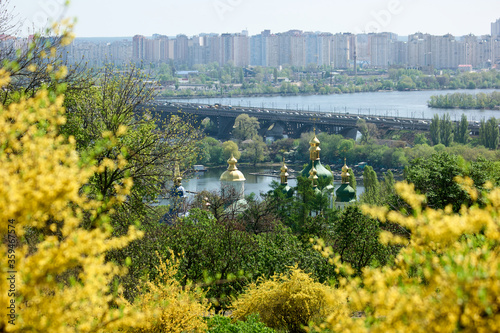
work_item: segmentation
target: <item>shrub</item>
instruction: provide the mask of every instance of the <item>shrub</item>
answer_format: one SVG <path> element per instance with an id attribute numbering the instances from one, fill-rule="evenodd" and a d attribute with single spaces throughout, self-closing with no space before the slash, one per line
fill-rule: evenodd
<path id="1" fill-rule="evenodd" d="M 92 174 L 102 169 L 112 171 L 119 166 L 108 161 L 94 166 L 91 158 L 83 159 L 76 153 L 74 138 L 67 139 L 59 134 L 59 126 L 65 122 L 63 105 L 64 96 L 42 89 L 31 98 L 22 98 L 6 107 L 0 106 L 0 219 L 0 236 L 4 241 L 0 245 L 0 269 L 2 276 L 0 280 L 0 305 L 13 304 L 12 313 L 0 316 L 0 332 L 106 332 L 124 326 L 133 326 L 143 316 L 128 307 L 117 297 L 119 290 L 112 288 L 112 281 L 116 276 L 125 274 L 126 269 L 105 261 L 106 251 L 123 248 L 142 234 L 131 226 L 122 238 L 113 237 L 107 216 L 101 213 L 125 201 L 131 186 L 131 179 L 124 179 L 122 186 L 116 186 L 116 195 L 105 204 L 88 198 L 81 192 Z M 81 227 L 84 211 L 95 227 L 89 231 Z M 9 76 L 5 69 L 0 69 L 0 88 L 9 82 Z M 102 138 L 102 144 L 113 144 L 113 137 Z M 55 75 L 65 76 L 62 67 Z M 8 271 L 17 271 L 9 274 L 10 284 L 6 277 Z"/>
<path id="2" fill-rule="evenodd" d="M 164 261 L 161 259 L 158 267 L 156 267 L 158 274 L 154 280 L 145 282 L 138 298 L 133 306 L 137 308 L 147 316 L 141 323 L 142 327 L 132 330 L 131 332 L 149 333 L 160 332 L 169 332 L 173 333 L 190 332 L 203 332 L 208 328 L 202 317 L 210 314 L 208 302 L 204 297 L 204 293 L 200 290 L 188 285 L 183 287 L 175 278 L 179 265 L 179 260 L 173 257 Z"/>
<path id="3" fill-rule="evenodd" d="M 351 305 L 364 313 L 363 318 L 353 318 L 340 313 L 331 315 L 324 326 L 336 332 L 496 332 L 500 331 L 500 220 L 500 188 L 492 189 L 487 198 L 485 207 L 463 205 L 459 212 L 453 212 L 451 204 L 443 209 L 424 208 L 425 196 L 416 194 L 413 185 L 400 183 L 395 186 L 400 196 L 405 199 L 414 211 L 410 216 L 381 207 L 364 207 L 365 212 L 385 222 L 398 223 L 411 231 L 410 240 L 387 233 L 381 234 L 381 242 L 387 244 L 399 244 L 405 246 L 391 266 L 364 269 L 362 278 L 341 281 L 340 289 L 349 294 Z M 470 179 L 456 179 L 474 201 L 480 195 Z"/>
<path id="4" fill-rule="evenodd" d="M 272 333 L 276 331 L 266 326 L 260 320 L 259 316 L 254 314 L 255 315 L 249 315 L 246 321 L 237 321 L 233 324 L 230 318 L 218 315 L 211 318 L 208 322 L 208 328 L 207 333 Z"/>
<path id="5" fill-rule="evenodd" d="M 244 293 L 232 303 L 233 317 L 240 320 L 254 313 L 258 313 L 265 324 L 271 328 L 280 329 L 287 329 L 291 332 L 302 332 L 304 327 L 311 321 L 324 319 L 328 313 L 338 306 L 342 299 L 336 295 L 332 289 L 323 284 L 316 282 L 307 274 L 295 266 L 287 273 L 272 276 L 269 280 L 259 279 L 256 283 L 252 283 Z"/>

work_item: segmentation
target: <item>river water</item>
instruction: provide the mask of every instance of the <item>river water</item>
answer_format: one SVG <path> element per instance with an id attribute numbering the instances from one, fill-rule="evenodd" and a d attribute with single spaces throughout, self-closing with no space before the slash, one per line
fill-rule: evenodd
<path id="1" fill-rule="evenodd" d="M 462 114 L 466 115 L 469 121 L 478 121 L 492 117 L 500 118 L 500 110 L 472 110 L 450 109 L 434 109 L 426 106 L 431 96 L 458 92 L 476 94 L 480 92 L 487 93 L 500 90 L 492 89 L 484 89 L 482 90 L 451 90 L 403 91 L 373 92 L 348 94 L 289 96 L 254 97 L 217 98 L 207 99 L 208 98 L 176 99 L 172 101 L 206 104 L 220 103 L 224 105 L 240 106 L 245 107 L 276 108 L 292 110 L 304 110 L 320 112 L 328 112 L 357 114 L 414 118 L 431 119 L 436 113 L 440 116 L 446 113 L 450 114 L 451 120 L 460 120 Z"/>
<path id="2" fill-rule="evenodd" d="M 280 167 L 276 166 L 260 167 L 238 166 L 238 169 L 243 172 L 246 179 L 245 186 L 245 195 L 249 195 L 254 192 L 258 197 L 261 193 L 265 193 L 271 189 L 270 185 L 273 180 L 279 182 L 281 178 L 270 176 L 264 176 L 273 174 L 277 176 L 279 175 Z M 227 168 L 212 168 L 205 172 L 198 172 L 194 174 L 189 178 L 183 180 L 182 184 L 186 191 L 193 192 L 199 192 L 204 190 L 213 191 L 219 191 L 221 186 L 220 179 L 219 181 L 220 176 Z M 358 196 L 365 191 L 362 183 L 358 182 L 357 187 L 357 192 Z M 288 183 L 292 187 L 296 186 L 296 179 L 291 178 Z M 340 185 L 340 179 L 334 183 L 336 188 Z M 253 175 L 254 173 L 263 174 L 265 175 Z M 294 177 L 294 173 L 290 172 Z"/>

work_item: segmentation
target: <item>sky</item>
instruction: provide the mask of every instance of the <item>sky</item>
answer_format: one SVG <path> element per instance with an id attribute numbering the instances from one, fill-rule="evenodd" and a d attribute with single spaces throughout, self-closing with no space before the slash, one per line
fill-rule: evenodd
<path id="1" fill-rule="evenodd" d="M 191 36 L 203 33 L 235 33 L 247 29 L 250 35 L 255 35 L 266 29 L 270 29 L 274 33 L 283 32 L 293 29 L 308 31 L 361 33 L 366 32 L 391 32 L 404 36 L 417 32 L 439 35 L 450 33 L 456 36 L 469 34 L 482 35 L 491 33 L 491 23 L 500 19 L 500 0 L 317 0 L 72 0 L 68 8 L 63 5 L 66 0 L 10 0 L 10 10 L 18 15 L 18 19 L 24 19 L 22 34 L 26 35 L 34 29 L 40 29 L 47 25 L 47 20 L 56 20 L 62 17 L 76 17 L 77 21 L 75 32 L 77 37 L 129 37 L 137 34 L 149 36 L 155 33 L 171 36 L 182 34 Z"/>

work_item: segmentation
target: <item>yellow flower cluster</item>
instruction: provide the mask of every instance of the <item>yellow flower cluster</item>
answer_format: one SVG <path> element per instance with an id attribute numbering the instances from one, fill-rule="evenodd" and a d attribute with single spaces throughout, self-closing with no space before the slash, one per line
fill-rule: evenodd
<path id="1" fill-rule="evenodd" d="M 68 140 L 58 134 L 58 126 L 65 123 L 62 97 L 41 89 L 34 97 L 10 104 L 8 108 L 0 107 L 0 232 L 2 239 L 9 239 L 0 245 L 0 304 L 5 310 L 6 304 L 14 304 L 14 319 L 4 315 L 0 316 L 0 331 L 11 332 L 105 332 L 122 327 L 136 326 L 145 316 L 120 300 L 111 288 L 114 276 L 125 273 L 124 269 L 105 261 L 105 251 L 121 248 L 141 236 L 141 232 L 132 227 L 126 236 L 114 239 L 104 217 L 94 212 L 102 203 L 90 200 L 80 193 L 89 178 L 100 166 L 87 165 L 81 161 L 72 139 Z M 102 220 L 94 230 L 85 230 L 80 227 L 83 211 L 94 211 L 93 218 Z M 130 181 L 121 188 L 115 203 L 122 202 L 131 185 Z M 5 84 L 9 80 L 7 72 L 0 71 L 0 83 Z M 5 278 L 14 274 L 14 278 L 9 281 Z M 106 165 L 113 168 L 117 165 Z"/>
<path id="2" fill-rule="evenodd" d="M 354 310 L 364 313 L 361 318 L 333 313 L 321 327 L 337 332 L 454 332 L 458 331 L 481 332 L 500 332 L 500 189 L 494 189 L 487 195 L 487 203 L 485 207 L 474 206 L 470 207 L 463 206 L 458 214 L 453 213 L 451 209 L 437 210 L 423 207 L 424 197 L 416 194 L 412 185 L 401 183 L 397 185 L 398 194 L 407 201 L 414 210 L 411 216 L 378 207 L 362 207 L 366 213 L 383 221 L 400 224 L 409 230 L 411 234 L 410 239 L 402 239 L 386 232 L 381 238 L 384 242 L 405 245 L 391 266 L 376 268 L 366 268 L 360 278 L 340 280 L 340 290 L 348 294 L 349 304 Z M 469 178 L 456 180 L 471 193 L 475 191 Z M 317 247 L 329 255 L 322 247 L 319 243 Z M 477 193 L 470 197 L 477 198 Z"/>
<path id="3" fill-rule="evenodd" d="M 169 332 L 173 333 L 192 332 L 206 332 L 207 326 L 202 317 L 213 315 L 209 309 L 209 304 L 203 292 L 199 289 L 189 285 L 183 287 L 174 277 L 178 273 L 179 261 L 173 254 L 171 258 L 164 261 L 160 258 L 160 264 L 157 268 L 159 274 L 154 281 L 145 283 L 139 298 L 134 305 L 145 314 L 145 319 L 139 326 L 134 328 L 131 332 L 146 333 L 154 333 Z"/>
<path id="4" fill-rule="evenodd" d="M 232 305 L 233 310 L 232 317 L 241 320 L 253 313 L 258 313 L 262 322 L 271 328 L 282 329 L 287 329 L 293 332 L 299 331 L 311 321 L 326 317 L 329 313 L 334 313 L 338 316 L 347 316 L 349 312 L 344 304 L 346 299 L 341 290 L 335 290 L 323 284 L 314 281 L 311 276 L 294 266 L 288 273 L 271 276 L 270 280 L 260 279 L 255 283 L 250 284 L 246 291 L 235 300 Z"/>

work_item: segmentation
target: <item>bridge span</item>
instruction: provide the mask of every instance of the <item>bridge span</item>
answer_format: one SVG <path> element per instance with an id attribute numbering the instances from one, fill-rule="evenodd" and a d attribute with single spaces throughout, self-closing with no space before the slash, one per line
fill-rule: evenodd
<path id="1" fill-rule="evenodd" d="M 147 109 L 153 114 L 162 117 L 175 114 L 184 117 L 189 117 L 198 124 L 204 119 L 209 118 L 216 128 L 216 134 L 219 139 L 229 139 L 236 117 L 242 114 L 247 114 L 252 117 L 256 117 L 261 125 L 261 135 L 269 134 L 270 129 L 274 129 L 271 133 L 281 132 L 291 138 L 299 138 L 301 133 L 310 131 L 315 127 L 318 131 L 349 136 L 348 133 L 357 128 L 356 122 L 362 118 L 368 123 L 372 123 L 382 129 L 402 129 L 428 131 L 430 126 L 430 119 L 361 115 L 351 114 L 347 112 L 327 112 L 277 109 L 252 107 L 234 107 L 222 105 L 213 105 L 193 103 L 174 103 L 166 101 L 156 101 L 138 108 Z M 477 134 L 480 126 L 473 122 L 469 127 L 473 134 Z"/>

